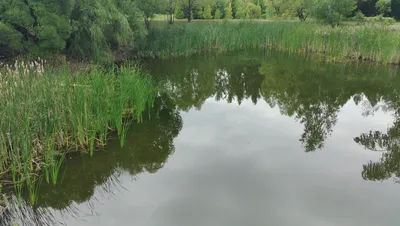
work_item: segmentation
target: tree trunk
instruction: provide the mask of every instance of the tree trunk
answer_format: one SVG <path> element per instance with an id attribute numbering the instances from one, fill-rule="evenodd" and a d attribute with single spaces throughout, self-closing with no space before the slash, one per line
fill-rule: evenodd
<path id="1" fill-rule="evenodd" d="M 150 28 L 150 22 L 148 17 L 145 17 L 144 22 L 145 22 L 145 26 L 147 30 Z"/>
<path id="2" fill-rule="evenodd" d="M 191 22 L 192 18 L 192 10 L 190 6 L 187 8 L 187 10 L 186 15 L 187 13 L 187 18 L 188 22 Z"/>
<path id="3" fill-rule="evenodd" d="M 170 13 L 169 15 L 168 22 L 169 24 L 173 24 L 174 22 L 174 20 L 173 13 Z"/>
<path id="4" fill-rule="evenodd" d="M 297 12 L 298 16 L 301 21 L 305 21 L 306 19 L 305 15 L 304 14 L 303 10 L 299 9 L 301 10 L 297 10 Z"/>
<path id="5" fill-rule="evenodd" d="M 188 21 L 189 22 L 191 22 L 192 18 L 192 11 L 194 4 L 194 0 L 189 0 L 189 3 L 187 9 L 186 7 L 187 12 L 186 13 Z"/>
<path id="6" fill-rule="evenodd" d="M 169 18 L 167 19 L 169 24 L 173 24 L 174 22 L 174 9 L 170 8 L 168 11 L 168 16 L 167 17 Z"/>

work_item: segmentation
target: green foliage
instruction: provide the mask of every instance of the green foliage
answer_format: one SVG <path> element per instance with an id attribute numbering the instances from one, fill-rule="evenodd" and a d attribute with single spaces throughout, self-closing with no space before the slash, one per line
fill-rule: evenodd
<path id="1" fill-rule="evenodd" d="M 267 12 L 276 16 L 294 17 L 298 17 L 301 21 L 305 21 L 312 10 L 313 5 L 314 7 L 315 1 L 313 0 L 269 0 L 267 3 L 266 8 L 266 12 Z"/>
<path id="2" fill-rule="evenodd" d="M 221 11 L 218 9 L 215 11 L 214 18 L 215 19 L 221 19 L 222 15 Z"/>
<path id="3" fill-rule="evenodd" d="M 380 14 L 385 15 L 386 15 L 391 12 L 391 0 L 378 0 L 377 4 L 376 2 L 376 7 L 378 10 Z"/>
<path id="4" fill-rule="evenodd" d="M 16 186 L 25 182 L 30 189 L 31 200 L 34 201 L 37 195 L 35 175 L 44 168 L 46 175 L 46 180 L 56 183 L 63 156 L 68 150 L 86 151 L 92 153 L 94 146 L 104 146 L 110 129 L 114 129 L 122 140 L 126 131 L 126 125 L 135 117 L 139 122 L 144 111 L 151 106 L 156 93 L 150 77 L 141 73 L 135 66 L 122 66 L 117 74 L 114 68 L 108 70 L 93 68 L 88 71 L 81 71 L 74 73 L 65 68 L 58 69 L 44 68 L 43 61 L 28 63 L 15 63 L 15 66 L 8 66 L 4 68 L 0 90 L 0 176 L 10 175 Z"/>
<path id="5" fill-rule="evenodd" d="M 146 34 L 139 20 L 143 15 L 136 4 L 138 0 L 81 0 L 77 1 L 71 0 L 39 0 L 21 1 L 5 0 L 0 2 L 0 19 L 2 35 L 9 34 L 11 38 L 5 38 L 1 37 L 2 47 L 0 50 L 0 55 L 11 55 L 7 52 L 14 52 L 20 50 L 25 50 L 34 56 L 41 56 L 55 53 L 66 52 L 76 57 L 93 61 L 108 61 L 113 59 L 113 52 L 125 51 L 134 47 L 135 40 L 142 37 Z M 149 4 L 143 4 L 140 6 L 145 6 Z"/>
<path id="6" fill-rule="evenodd" d="M 178 19 L 183 19 L 185 18 L 184 9 L 180 4 L 175 11 L 175 17 Z"/>
<path id="7" fill-rule="evenodd" d="M 212 19 L 212 17 L 211 13 L 212 9 L 210 5 L 206 6 L 208 7 L 205 7 L 203 15 L 204 19 Z"/>
<path id="8" fill-rule="evenodd" d="M 154 16 L 154 14 L 159 13 L 160 13 L 166 8 L 167 4 L 166 3 L 168 2 L 158 0 L 136 0 L 138 8 L 143 12 L 145 18 L 150 18 Z M 169 6 L 173 6 L 174 3 L 173 2 L 169 2 Z"/>
<path id="9" fill-rule="evenodd" d="M 314 15 L 319 21 L 327 23 L 332 25 L 333 26 L 339 25 L 343 19 L 351 15 L 356 8 L 356 1 L 354 0 L 319 0 L 314 9 Z"/>
<path id="10" fill-rule="evenodd" d="M 313 0 L 293 0 L 289 1 L 289 10 L 291 14 L 297 17 L 302 21 L 304 21 L 307 19 L 308 15 L 312 9 L 314 2 Z"/>
<path id="11" fill-rule="evenodd" d="M 391 25 L 395 23 L 397 21 L 393 18 L 389 17 L 385 17 L 382 15 L 378 15 L 380 16 L 370 17 L 369 16 L 368 21 L 371 21 L 375 23 L 379 23 L 383 25 Z"/>
<path id="12" fill-rule="evenodd" d="M 181 0 L 181 7 L 183 11 L 184 15 L 184 19 L 185 17 L 188 21 L 189 23 L 193 18 L 193 12 L 196 7 L 208 5 L 206 3 L 209 1 L 205 0 Z"/>
<path id="13" fill-rule="evenodd" d="M 155 17 L 153 16 L 157 13 L 162 13 L 165 9 L 167 6 L 167 2 L 158 0 L 136 0 L 138 8 L 143 12 L 145 25 L 147 29 L 149 29 L 150 23 L 149 19 Z M 173 3 L 170 3 L 170 7 L 171 5 Z"/>
<path id="14" fill-rule="evenodd" d="M 61 51 L 65 48 L 67 40 L 71 32 L 71 28 L 69 22 L 69 15 L 72 10 L 72 5 L 70 0 L 67 5 L 61 4 L 51 4 L 51 0 L 37 0 L 32 2 L 31 6 L 37 18 L 38 25 L 34 27 L 38 39 L 40 40 L 38 48 L 40 50 L 37 54 L 41 54 L 40 51 L 44 51 L 52 53 Z M 61 8 L 66 7 L 68 8 Z"/>
<path id="15" fill-rule="evenodd" d="M 265 0 L 259 0 L 258 3 L 259 7 L 260 5 L 261 10 L 261 14 L 265 14 L 267 9 L 266 3 Z"/>
<path id="16" fill-rule="evenodd" d="M 246 49 L 259 48 L 270 48 L 297 54 L 304 54 L 311 53 L 322 56 L 326 59 L 332 61 L 342 61 L 348 59 L 362 59 L 384 63 L 400 63 L 400 33 L 389 30 L 384 27 L 370 26 L 361 26 L 357 27 L 351 26 L 336 28 L 318 24 L 294 22 L 267 22 L 263 23 L 246 21 L 248 22 L 230 22 L 220 23 L 212 22 L 196 23 L 192 25 L 181 24 L 177 26 L 160 27 L 149 32 L 149 38 L 141 51 L 145 55 L 166 57 L 179 56 L 185 56 L 213 51 L 220 52 L 227 52 Z"/>
<path id="17" fill-rule="evenodd" d="M 238 9 L 237 11 L 238 1 L 240 0 L 231 0 L 230 3 L 231 1 L 232 11 L 232 17 L 235 19 L 239 18 L 237 16 Z"/>
<path id="18" fill-rule="evenodd" d="M 394 18 L 390 17 L 385 17 L 384 20 L 384 24 L 387 25 L 392 25 L 396 23 L 396 20 Z"/>
<path id="19" fill-rule="evenodd" d="M 1 1 L 0 2 L 0 15 L 1 15 L 0 19 L 3 23 L 14 24 L 18 26 L 22 26 L 28 28 L 34 27 L 33 26 L 34 22 L 34 18 L 31 17 L 30 12 L 29 6 L 27 5 L 21 0 L 16 1 L 12 0 L 3 0 Z"/>
<path id="20" fill-rule="evenodd" d="M 354 17 L 353 19 L 357 22 L 360 23 L 362 23 L 366 21 L 365 15 L 360 11 L 357 11 L 357 12 Z"/>
<path id="21" fill-rule="evenodd" d="M 214 4 L 213 5 L 213 11 L 214 19 L 221 19 L 225 17 L 225 10 L 228 4 L 229 4 L 229 0 L 212 0 Z M 203 0 L 205 1 L 207 0 Z M 220 12 L 217 12 L 218 11 Z"/>
<path id="22" fill-rule="evenodd" d="M 261 7 L 256 5 L 252 3 L 248 3 L 247 5 L 246 18 L 251 19 L 257 19 L 261 18 Z"/>
<path id="23" fill-rule="evenodd" d="M 165 0 L 167 1 L 166 4 L 165 10 L 168 16 L 168 19 L 170 24 L 174 23 L 174 19 L 173 17 L 175 13 L 178 4 L 178 0 Z"/>
<path id="24" fill-rule="evenodd" d="M 9 25 L 4 23 L 0 21 L 0 58 L 3 53 L 4 58 L 10 55 L 12 55 L 12 52 L 22 50 L 23 46 L 22 39 L 22 35 L 19 33 Z"/>
<path id="25" fill-rule="evenodd" d="M 72 25 L 73 31 L 69 40 L 70 44 L 69 52 L 73 55 L 90 60 L 99 61 L 108 61 L 112 55 L 112 51 L 123 51 L 134 46 L 134 42 L 137 37 L 141 37 L 145 35 L 142 23 L 139 22 L 142 17 L 142 13 L 137 8 L 135 4 L 129 0 L 121 0 L 117 5 L 107 0 L 87 0 L 78 7 L 76 7 L 72 13 L 75 17 Z M 90 11 L 84 10 L 91 7 L 96 10 Z"/>
<path id="26" fill-rule="evenodd" d="M 236 17 L 234 18 L 240 19 L 244 19 L 246 18 L 247 8 L 247 2 L 244 0 L 237 0 L 236 5 Z"/>
<path id="27" fill-rule="evenodd" d="M 232 10 L 232 5 L 230 1 L 225 9 L 225 17 L 223 18 L 228 19 L 233 19 Z"/>

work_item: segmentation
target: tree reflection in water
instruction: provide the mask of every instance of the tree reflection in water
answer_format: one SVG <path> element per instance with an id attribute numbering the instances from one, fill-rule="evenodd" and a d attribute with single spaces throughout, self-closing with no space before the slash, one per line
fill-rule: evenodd
<path id="1" fill-rule="evenodd" d="M 92 157 L 85 155 L 71 155 L 65 165 L 62 183 L 56 186 L 46 184 L 42 185 L 36 207 L 24 205 L 17 219 L 26 219 L 27 225 L 40 225 L 38 221 L 45 225 L 52 225 L 52 214 L 44 211 L 48 207 L 57 210 L 69 211 L 73 217 L 74 203 L 90 202 L 95 192 L 103 191 L 106 196 L 120 189 L 119 180 L 122 173 L 127 173 L 134 177 L 142 172 L 154 173 L 164 166 L 174 151 L 173 139 L 177 137 L 183 126 L 180 111 L 187 111 L 193 108 L 200 110 L 207 99 L 213 98 L 231 103 L 242 104 L 244 100 L 251 100 L 254 105 L 264 100 L 271 107 L 278 107 L 282 115 L 292 117 L 304 126 L 303 132 L 298 138 L 307 153 L 322 148 L 337 124 L 339 110 L 350 100 L 363 107 L 365 115 L 381 110 L 395 112 L 396 121 L 386 133 L 373 131 L 361 135 L 353 140 L 368 149 L 376 151 L 383 150 L 384 152 L 379 162 L 371 162 L 363 167 L 363 178 L 369 180 L 383 180 L 395 176 L 400 177 L 400 144 L 399 140 L 400 128 L 400 104 L 399 99 L 400 79 L 395 69 L 373 65 L 343 64 L 325 63 L 300 57 L 269 53 L 251 52 L 228 56 L 212 56 L 148 61 L 146 65 L 161 89 L 153 110 L 147 113 L 143 123 L 133 125 L 126 139 L 125 147 L 121 149 L 118 141 L 111 141 L 106 151 L 99 151 Z M 2 225 L 11 223 L 16 214 L 9 211 L 1 220 Z"/>

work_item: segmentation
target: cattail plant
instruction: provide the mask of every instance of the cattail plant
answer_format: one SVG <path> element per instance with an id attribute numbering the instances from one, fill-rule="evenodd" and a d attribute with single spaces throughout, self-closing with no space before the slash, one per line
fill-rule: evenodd
<path id="1" fill-rule="evenodd" d="M 124 138 L 129 120 L 135 119 L 140 121 L 143 111 L 152 106 L 156 91 L 152 83 L 151 78 L 132 65 L 123 65 L 118 71 L 114 68 L 109 69 L 93 68 L 88 71 L 82 71 L 72 74 L 68 68 L 57 68 L 45 67 L 46 61 L 39 59 L 33 62 L 16 61 L 13 65 L 2 65 L 0 77 L 0 179 L 7 176 L 13 183 L 17 191 L 22 192 L 25 188 L 30 196 L 30 201 L 34 203 L 38 195 L 38 184 L 41 180 L 42 174 L 46 182 L 56 184 L 59 177 L 59 170 L 64 159 L 64 155 L 70 151 L 80 151 L 94 154 L 94 149 L 103 147 L 106 143 L 110 130 L 115 130 L 120 137 Z"/>

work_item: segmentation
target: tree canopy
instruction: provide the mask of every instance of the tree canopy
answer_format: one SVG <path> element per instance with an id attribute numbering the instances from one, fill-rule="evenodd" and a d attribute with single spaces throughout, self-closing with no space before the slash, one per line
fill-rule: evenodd
<path id="1" fill-rule="evenodd" d="M 322 0 L 318 1 L 314 9 L 314 13 L 315 17 L 321 21 L 328 23 L 334 26 L 334 25 L 338 25 L 342 19 L 349 16 L 355 11 L 356 7 L 356 1 L 354 0 Z"/>
<path id="2" fill-rule="evenodd" d="M 7 57 L 14 54 L 27 53 L 38 55 L 42 55 L 46 53 L 66 52 L 76 57 L 99 61 L 105 60 L 111 56 L 111 52 L 116 51 L 120 51 L 127 47 L 134 47 L 135 39 L 146 34 L 142 24 L 138 18 L 142 18 L 143 13 L 137 6 L 137 0 L 40 0 L 5 0 L 0 2 L 0 56 Z"/>
<path id="3" fill-rule="evenodd" d="M 92 61 L 105 61 L 120 53 L 135 49 L 136 45 L 147 33 L 146 28 L 150 28 L 150 19 L 157 13 L 168 15 L 168 22 L 172 24 L 175 16 L 179 18 L 186 18 L 189 22 L 193 19 L 257 19 L 271 17 L 282 17 L 297 18 L 303 22 L 310 16 L 333 26 L 338 25 L 344 18 L 354 16 L 357 10 L 367 16 L 374 16 L 378 13 L 400 19 L 400 0 L 1 0 L 0 5 L 0 59 L 21 54 L 29 54 L 33 57 L 56 53 L 65 53 L 76 58 Z"/>

